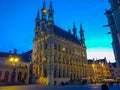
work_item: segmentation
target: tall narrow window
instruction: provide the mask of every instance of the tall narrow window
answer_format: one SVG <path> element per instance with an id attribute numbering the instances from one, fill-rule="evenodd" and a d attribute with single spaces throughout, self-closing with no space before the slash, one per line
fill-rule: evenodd
<path id="1" fill-rule="evenodd" d="M 21 82 L 22 76 L 22 72 L 19 72 L 18 75 L 18 79 L 17 77 L 18 82 Z"/>
<path id="2" fill-rule="evenodd" d="M 40 50 L 42 50 L 42 44 L 40 44 Z"/>
<path id="3" fill-rule="evenodd" d="M 44 49 L 47 49 L 47 43 L 44 43 Z"/>
<path id="4" fill-rule="evenodd" d="M 16 74 L 17 73 L 13 72 L 11 74 L 11 82 L 15 82 L 15 78 Z"/>
<path id="5" fill-rule="evenodd" d="M 9 72 L 7 70 L 4 75 L 4 82 L 8 82 L 9 76 Z"/>

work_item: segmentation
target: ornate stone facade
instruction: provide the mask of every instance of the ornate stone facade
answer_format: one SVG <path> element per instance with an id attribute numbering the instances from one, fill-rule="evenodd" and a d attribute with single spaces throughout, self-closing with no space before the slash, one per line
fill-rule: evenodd
<path id="1" fill-rule="evenodd" d="M 82 28 L 82 25 L 80 25 L 80 35 L 81 39 L 77 38 L 76 27 L 74 22 L 73 29 L 73 35 L 70 31 L 70 29 L 68 32 L 55 25 L 54 24 L 53 16 L 54 12 L 52 6 L 52 2 L 50 2 L 50 6 L 48 12 L 48 20 L 46 20 L 46 14 L 47 10 L 46 9 L 45 2 L 44 2 L 42 10 L 41 9 L 42 15 L 42 21 L 39 16 L 39 10 L 38 12 L 36 20 L 35 34 L 34 41 L 34 45 L 32 55 L 33 69 L 33 73 L 36 78 L 36 83 L 39 83 L 45 85 L 58 85 L 62 82 L 66 83 L 67 82 L 71 80 L 80 79 L 86 79 L 87 77 L 87 62 L 86 49 L 84 36 L 84 32 Z"/>

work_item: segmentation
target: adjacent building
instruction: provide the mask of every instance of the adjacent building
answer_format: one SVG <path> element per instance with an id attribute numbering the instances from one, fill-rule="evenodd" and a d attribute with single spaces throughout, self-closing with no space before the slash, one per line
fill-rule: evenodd
<path id="1" fill-rule="evenodd" d="M 26 55 L 26 53 L 19 55 L 21 54 L 17 54 L 17 50 L 15 48 L 14 53 L 8 52 L 10 53 L 4 52 L 0 52 L 0 85 L 9 84 L 7 85 L 20 84 L 29 84 L 30 74 L 29 75 L 30 69 L 30 63 L 29 59 L 25 57 Z"/>
<path id="2" fill-rule="evenodd" d="M 94 60 L 96 59 L 88 60 L 88 77 L 91 82 L 101 82 L 105 79 L 110 79 L 111 77 L 111 75 L 109 65 L 107 62 L 106 58 L 102 59 L 98 59 Z"/>
<path id="3" fill-rule="evenodd" d="M 73 33 L 72 34 L 70 29 L 67 31 L 54 24 L 54 11 L 52 6 L 52 2 L 50 2 L 50 6 L 48 12 L 46 8 L 45 2 L 43 3 L 43 7 L 41 11 L 42 15 L 42 18 L 40 18 L 38 10 L 37 16 L 35 20 L 36 24 L 34 32 L 35 32 L 34 43 L 33 51 L 32 54 L 33 72 L 34 75 L 36 79 L 36 83 L 40 83 L 42 85 L 58 85 L 62 82 L 65 83 L 71 80 L 80 79 L 80 80 L 85 79 L 87 79 L 87 61 L 86 48 L 85 44 L 84 31 L 81 23 L 80 28 L 79 35 L 80 33 L 80 38 L 77 37 L 77 29 L 74 22 L 73 26 L 73 30 L 72 28 Z M 48 14 L 48 21 L 46 18 L 46 14 Z"/>

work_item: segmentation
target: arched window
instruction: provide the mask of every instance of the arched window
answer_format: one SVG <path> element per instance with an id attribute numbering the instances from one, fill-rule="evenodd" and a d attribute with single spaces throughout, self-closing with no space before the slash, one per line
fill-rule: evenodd
<path id="1" fill-rule="evenodd" d="M 47 77 L 47 69 L 48 68 L 44 67 L 44 77 Z"/>
<path id="2" fill-rule="evenodd" d="M 17 77 L 18 82 L 21 82 L 22 74 L 22 72 L 19 72 L 18 75 L 18 79 Z"/>
<path id="3" fill-rule="evenodd" d="M 26 64 L 25 67 L 26 70 L 28 68 Z"/>
<path id="4" fill-rule="evenodd" d="M 54 45 L 54 49 L 57 49 L 57 43 L 55 41 Z"/>
<path id="5" fill-rule="evenodd" d="M 9 76 L 9 71 L 6 71 L 4 75 L 4 82 L 8 82 Z"/>
<path id="6" fill-rule="evenodd" d="M 63 70 L 63 78 L 65 78 L 65 67 Z"/>
<path id="7" fill-rule="evenodd" d="M 27 72 L 25 72 L 24 75 L 24 80 L 28 79 L 27 78 Z"/>
<path id="8" fill-rule="evenodd" d="M 15 78 L 16 74 L 17 73 L 13 72 L 11 74 L 11 82 L 15 82 Z"/>
<path id="9" fill-rule="evenodd" d="M 59 78 L 61 78 L 61 68 L 59 66 Z"/>
<path id="10" fill-rule="evenodd" d="M 40 66 L 39 69 L 40 76 L 41 76 L 42 70 L 42 66 Z"/>
<path id="11" fill-rule="evenodd" d="M 40 50 L 42 50 L 42 44 L 40 44 Z"/>
<path id="12" fill-rule="evenodd" d="M 59 43 L 58 48 L 58 50 L 61 50 L 61 45 Z"/>
<path id="13" fill-rule="evenodd" d="M 44 49 L 47 49 L 47 43 L 44 43 Z"/>
<path id="14" fill-rule="evenodd" d="M 70 70 L 69 72 L 69 67 L 67 67 L 67 78 L 69 78 L 69 74 Z"/>

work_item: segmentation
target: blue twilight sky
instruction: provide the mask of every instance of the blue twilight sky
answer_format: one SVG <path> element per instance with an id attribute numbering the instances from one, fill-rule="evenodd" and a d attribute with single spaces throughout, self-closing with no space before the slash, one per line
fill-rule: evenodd
<path id="1" fill-rule="evenodd" d="M 52 0 L 53 2 L 54 16 L 54 20 L 55 24 L 62 28 L 66 30 L 68 30 L 68 28 L 72 29 L 73 27 L 73 22 L 75 22 L 77 28 L 77 32 L 80 32 L 79 31 L 80 27 L 80 23 L 82 23 L 84 31 L 85 31 L 85 35 L 87 50 L 87 55 L 88 59 L 97 58 L 103 58 L 105 57 L 110 61 L 114 62 L 114 56 L 111 44 L 112 40 L 111 39 L 111 35 L 109 35 L 106 33 L 110 31 L 109 28 L 103 28 L 102 26 L 105 24 L 107 24 L 107 20 L 105 14 L 104 16 L 105 10 L 105 9 L 109 9 L 110 7 L 108 0 Z M 36 15 L 38 10 L 41 10 L 43 3 L 44 0 L 0 0 L 0 48 L 0 52 L 4 51 L 7 52 L 14 49 L 14 48 L 18 49 L 18 53 L 21 53 L 32 49 L 33 45 L 34 30 L 35 26 L 35 21 Z M 49 4 L 50 0 L 46 0 L 46 5 L 47 9 L 49 8 Z M 79 37 L 79 33 L 78 33 L 78 37 Z"/>

